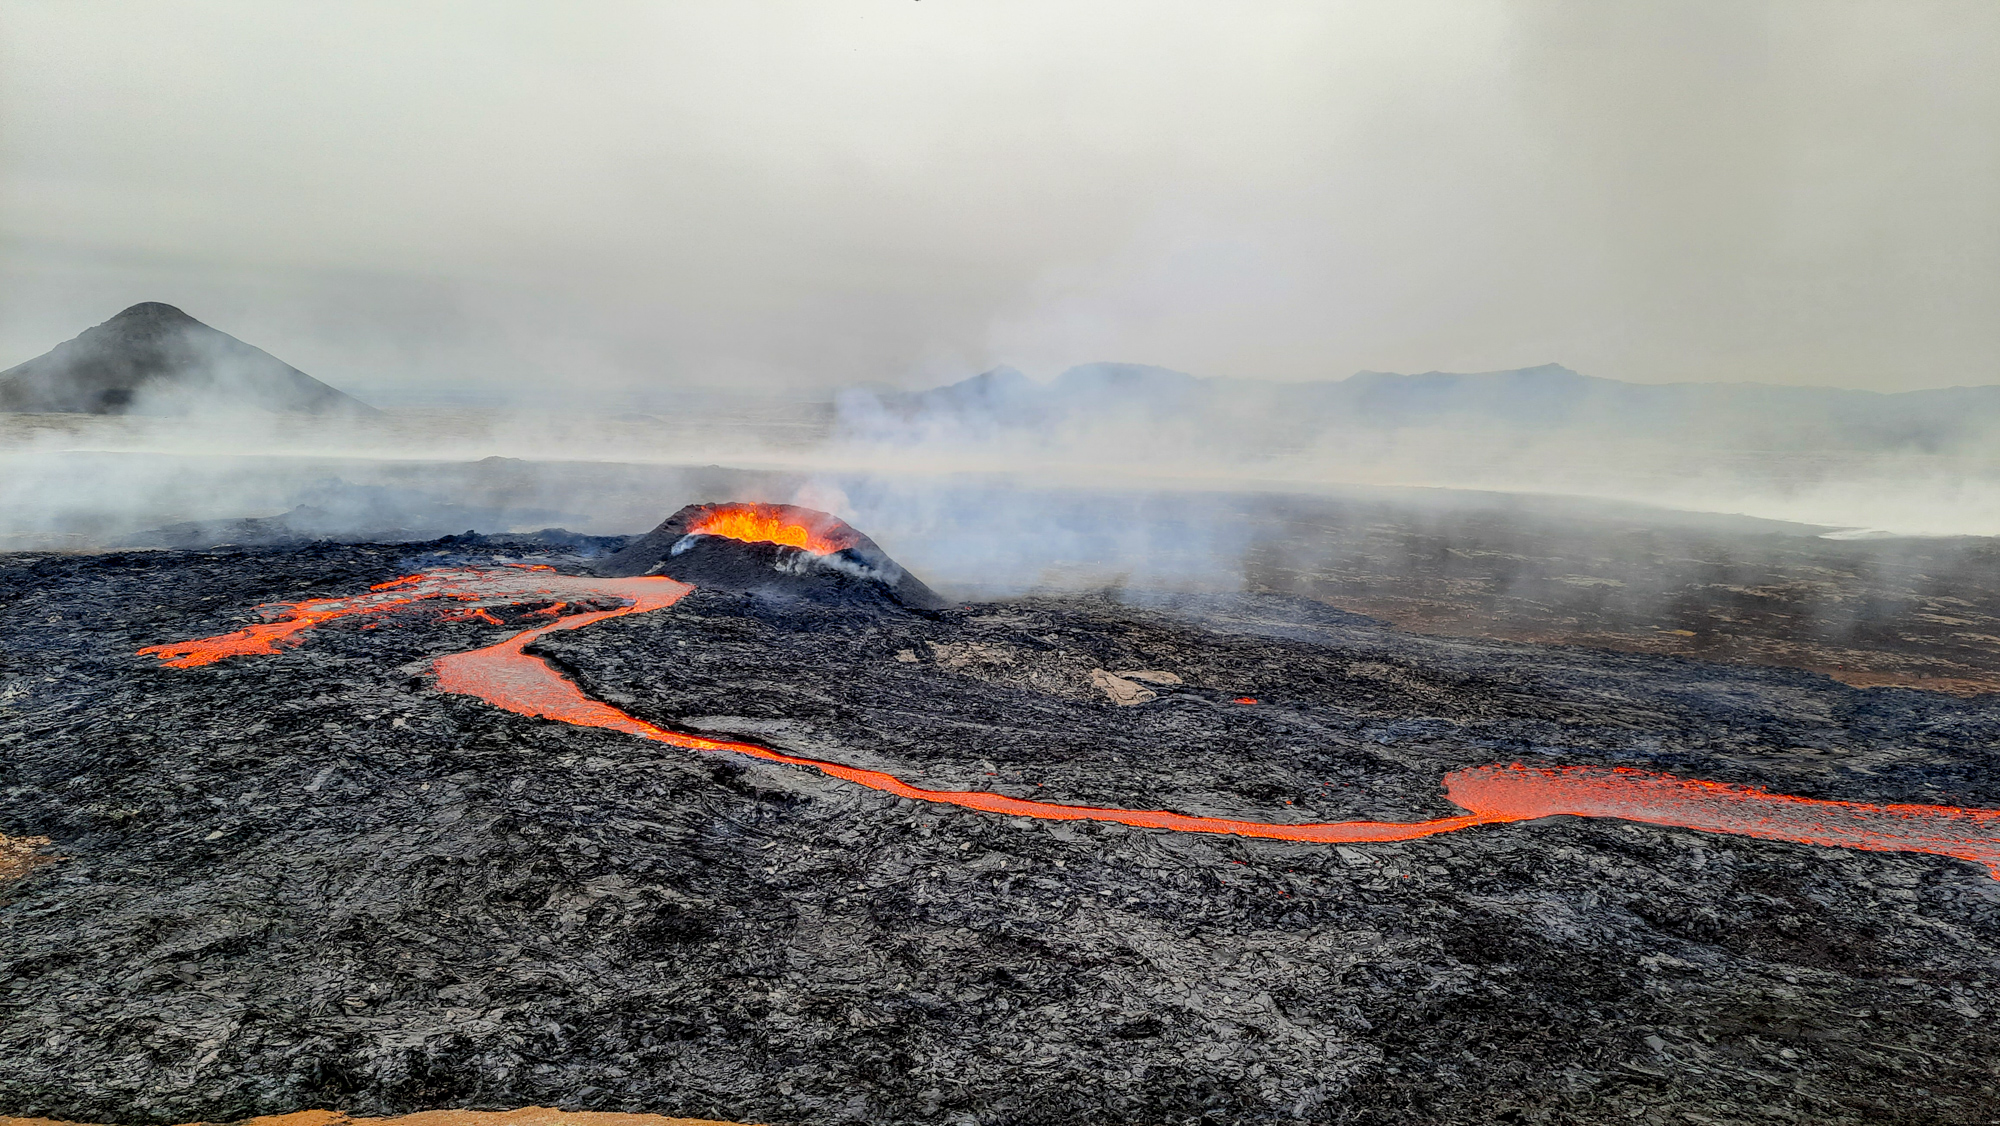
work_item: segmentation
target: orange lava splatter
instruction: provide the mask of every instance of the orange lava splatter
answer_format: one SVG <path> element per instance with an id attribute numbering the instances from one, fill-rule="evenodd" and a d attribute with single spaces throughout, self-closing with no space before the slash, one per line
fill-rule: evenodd
<path id="1" fill-rule="evenodd" d="M 777 506 L 745 503 L 718 507 L 689 528 L 688 534 L 713 535 L 751 542 L 765 542 L 805 549 L 816 554 L 830 554 L 852 546 L 852 542 L 838 534 L 838 530 L 811 527 L 781 513 Z"/>
<path id="2" fill-rule="evenodd" d="M 478 620 L 493 625 L 504 625 L 505 623 L 483 607 L 444 614 L 442 620 L 453 621 L 467 621 Z"/>
<path id="3" fill-rule="evenodd" d="M 610 618 L 668 607 L 694 588 L 664 577 L 612 579 L 461 569 L 431 572 L 382 584 L 364 596 L 290 604 L 294 617 L 271 625 L 289 627 L 284 637 L 345 614 L 377 612 L 423 598 L 449 598 L 493 605 L 544 598 L 556 593 L 611 596 L 627 603 L 619 608 L 575 613 L 486 647 L 439 658 L 433 665 L 439 690 L 476 697 L 507 711 L 620 732 L 691 750 L 729 752 L 812 769 L 851 783 L 905 798 L 998 814 L 1062 821 L 1089 820 L 1149 828 L 1317 843 L 1356 843 L 1410 840 L 1472 827 L 1565 815 L 1610 818 L 1828 847 L 1939 854 L 1980 863 L 2000 880 L 2000 810 L 1912 804 L 1884 805 L 1792 797 L 1744 786 L 1693 780 L 1624 768 L 1592 766 L 1485 766 L 1454 771 L 1443 778 L 1447 796 L 1466 814 L 1420 822 L 1276 823 L 1041 802 L 982 791 L 929 791 L 885 773 L 781 752 L 758 744 L 686 734 L 648 723 L 587 695 L 547 663 L 522 651 L 537 638 Z M 251 629 L 218 637 L 144 649 L 178 668 L 209 663 L 227 656 L 274 652 L 275 636 Z"/>
<path id="4" fill-rule="evenodd" d="M 1232 702 L 1239 705 L 1255 705 L 1259 703 L 1258 698 L 1248 697 L 1237 697 Z"/>

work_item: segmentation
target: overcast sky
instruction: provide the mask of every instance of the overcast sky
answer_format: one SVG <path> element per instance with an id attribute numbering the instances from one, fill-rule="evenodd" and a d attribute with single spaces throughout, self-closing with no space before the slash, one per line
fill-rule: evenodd
<path id="1" fill-rule="evenodd" d="M 1219 3 L 988 0 L 612 3 L 0 0 L 0 367 L 23 360 L 138 300 L 167 300 L 338 385 L 376 396 L 431 388 L 920 385 L 1010 362 L 1040 376 L 1092 359 L 1154 363 L 1202 374 L 1309 380 L 1373 370 L 1486 370 L 1549 362 L 1626 380 L 1754 380 L 1894 389 L 2000 381 L 2000 3 L 1766 3 Z"/>

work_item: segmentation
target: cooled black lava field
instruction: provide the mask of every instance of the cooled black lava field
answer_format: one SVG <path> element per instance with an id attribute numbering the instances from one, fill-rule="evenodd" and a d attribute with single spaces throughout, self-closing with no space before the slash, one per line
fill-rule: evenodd
<path id="1" fill-rule="evenodd" d="M 505 639 L 521 627 L 420 612 L 326 624 L 283 653 L 176 670 L 135 650 L 239 628 L 259 603 L 343 595 L 425 567 L 586 563 L 533 540 L 472 539 L 240 552 L 0 557 L 0 834 L 50 838 L 57 861 L 0 886 L 0 1113 L 112 1122 L 215 1121 L 322 1106 L 367 1113 L 532 1104 L 782 1123 L 1986 1122 L 2000 1120 L 2000 885 L 1979 865 L 1932 855 L 1857 852 L 1579 817 L 1477 827 L 1405 844 L 1313 845 L 982 814 L 863 790 L 814 771 L 511 714 L 432 687 L 429 659 Z M 1815 673 L 1566 648 L 1420 638 L 1308 601 L 1277 597 L 1029 599 L 933 609 L 697 590 L 672 607 L 549 636 L 533 646 L 591 694 L 647 721 L 893 773 L 918 786 L 1266 821 L 1417 820 L 1456 814 L 1439 787 L 1447 770 L 1492 763 L 1617 764 L 1828 799 L 2000 807 L 2000 699 L 1847 687 Z M 1181 678 L 1136 707 L 1113 704 L 1092 671 L 1161 670 Z"/>

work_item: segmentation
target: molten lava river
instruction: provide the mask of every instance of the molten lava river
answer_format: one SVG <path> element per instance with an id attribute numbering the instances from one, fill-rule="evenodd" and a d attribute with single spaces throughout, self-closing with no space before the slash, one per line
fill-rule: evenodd
<path id="1" fill-rule="evenodd" d="M 928 790 L 911 785 L 889 774 L 786 753 L 752 743 L 703 737 L 661 728 L 588 696 L 549 664 L 523 650 L 544 634 L 669 607 L 694 587 L 662 576 L 608 579 L 562 575 L 547 567 L 439 569 L 382 583 L 361 595 L 275 604 L 264 623 L 223 635 L 139 650 L 177 668 L 200 667 L 229 657 L 274 654 L 317 625 L 345 617 L 383 614 L 428 601 L 458 604 L 452 615 L 499 623 L 491 609 L 540 603 L 549 621 L 490 646 L 440 657 L 433 665 L 439 690 L 471 696 L 513 713 L 608 729 L 694 751 L 725 752 L 815 769 L 843 781 L 906 798 L 991 813 L 1051 820 L 1095 820 L 1149 828 L 1320 843 L 1398 842 L 1480 826 L 1566 815 L 1616 818 L 1666 826 L 1831 847 L 1940 854 L 1980 863 L 2000 880 L 2000 810 L 1912 804 L 1873 804 L 1800 798 L 1748 787 L 1603 766 L 1490 765 L 1454 771 L 1443 777 L 1446 794 L 1465 814 L 1421 822 L 1283 823 L 1191 816 L 1168 811 L 1101 808 L 1018 799 L 991 792 Z"/>

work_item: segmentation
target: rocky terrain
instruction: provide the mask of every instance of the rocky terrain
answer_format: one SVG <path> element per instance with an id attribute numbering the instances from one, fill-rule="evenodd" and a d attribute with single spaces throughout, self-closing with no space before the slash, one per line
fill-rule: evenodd
<path id="1" fill-rule="evenodd" d="M 535 1105 L 782 1123 L 1346 1122 L 1984 1122 L 1999 1116 L 2000 885 L 1976 865 L 1935 856 L 1853 852 L 1614 821 L 1554 818 L 1393 844 L 1307 845 L 979 814 L 858 789 L 817 772 L 528 718 L 433 690 L 429 659 L 506 638 L 513 628 L 423 611 L 327 624 L 284 653 L 175 670 L 135 650 L 237 628 L 259 603 L 346 594 L 425 567 L 531 562 L 580 573 L 618 543 L 464 538 L 413 544 L 5 558 L 0 565 L 0 831 L 60 858 L 0 886 L 0 1111 L 83 1121 L 170 1123 L 327 1107 L 359 1115 Z M 646 720 L 897 774 L 919 785 L 1260 820 L 1423 819 L 1455 813 L 1438 786 L 1449 769 L 1496 762 L 1619 764 L 1818 798 L 2000 807 L 1996 698 L 1849 686 L 1818 673 L 1570 647 L 1421 637 L 1294 595 L 1020 598 L 931 609 L 700 588 L 672 607 L 543 638 L 534 648 L 591 694 Z M 1132 707 L 1113 702 L 1102 670 L 1163 672 Z"/>
<path id="2" fill-rule="evenodd" d="M 1538 509 L 1514 497 L 1434 515 L 1387 503 L 1306 501 L 1272 496 L 1266 500 L 1242 566 L 1246 585 L 1255 590 L 1307 595 L 1423 633 L 1593 646 L 1736 663 L 1808 668 L 1860 687 L 1895 685 L 1966 695 L 2000 692 L 2000 540 L 1985 536 L 1828 539 L 1821 528 L 1690 514 Z"/>

